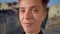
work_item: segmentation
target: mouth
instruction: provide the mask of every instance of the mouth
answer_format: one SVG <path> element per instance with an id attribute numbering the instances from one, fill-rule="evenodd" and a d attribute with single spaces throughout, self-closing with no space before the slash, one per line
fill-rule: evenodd
<path id="1" fill-rule="evenodd" d="M 27 22 L 29 23 L 24 23 L 25 26 L 29 27 L 33 25 L 34 23 Z"/>
<path id="2" fill-rule="evenodd" d="M 24 23 L 27 24 L 32 24 L 34 23 L 26 22 L 28 23 Z"/>

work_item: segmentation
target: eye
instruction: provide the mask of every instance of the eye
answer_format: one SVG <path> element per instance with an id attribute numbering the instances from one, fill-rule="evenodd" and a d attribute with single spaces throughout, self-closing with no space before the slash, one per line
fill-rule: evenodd
<path id="1" fill-rule="evenodd" d="M 36 9 L 32 9 L 32 11 L 38 11 Z"/>
<path id="2" fill-rule="evenodd" d="M 20 12 L 24 13 L 26 11 L 24 9 L 20 9 Z"/>
<path id="3" fill-rule="evenodd" d="M 37 13 L 38 11 L 38 9 L 32 9 L 32 12 Z"/>

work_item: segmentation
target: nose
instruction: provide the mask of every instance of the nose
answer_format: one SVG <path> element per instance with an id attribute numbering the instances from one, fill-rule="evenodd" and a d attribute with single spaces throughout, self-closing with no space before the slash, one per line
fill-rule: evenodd
<path id="1" fill-rule="evenodd" d="M 24 15 L 24 18 L 27 19 L 31 19 L 32 17 L 32 13 L 31 12 L 27 10 Z"/>

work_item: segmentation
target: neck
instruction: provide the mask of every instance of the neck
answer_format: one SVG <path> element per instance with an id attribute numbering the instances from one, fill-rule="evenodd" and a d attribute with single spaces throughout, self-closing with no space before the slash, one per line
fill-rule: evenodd
<path id="1" fill-rule="evenodd" d="M 25 33 L 28 34 L 39 34 L 37 33 Z"/>
<path id="2" fill-rule="evenodd" d="M 39 29 L 33 32 L 29 32 L 31 33 L 26 32 L 26 34 L 40 34 L 38 33 L 42 30 Z"/>

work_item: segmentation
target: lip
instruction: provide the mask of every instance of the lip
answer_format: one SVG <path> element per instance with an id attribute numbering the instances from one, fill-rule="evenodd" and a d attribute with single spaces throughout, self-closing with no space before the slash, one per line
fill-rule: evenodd
<path id="1" fill-rule="evenodd" d="M 24 21 L 24 24 L 33 24 L 33 22 L 29 21 Z"/>
<path id="2" fill-rule="evenodd" d="M 23 23 L 26 24 L 34 24 L 32 23 Z"/>
<path id="3" fill-rule="evenodd" d="M 32 23 L 24 23 L 24 26 L 29 27 L 30 27 L 34 24 Z"/>

